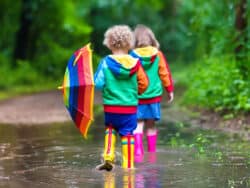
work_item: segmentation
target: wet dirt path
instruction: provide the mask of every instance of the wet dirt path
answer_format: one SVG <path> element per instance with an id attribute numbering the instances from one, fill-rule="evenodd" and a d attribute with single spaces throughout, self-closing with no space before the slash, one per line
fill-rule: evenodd
<path id="1" fill-rule="evenodd" d="M 51 91 L 47 92 L 44 92 L 26 96 L 22 96 L 6 100 L 0 102 L 0 124 L 14 124 L 18 125 L 23 124 L 27 125 L 28 124 L 44 124 L 56 122 L 62 122 L 69 121 L 70 118 L 65 107 L 64 106 L 61 93 L 60 91 Z"/>
<path id="2" fill-rule="evenodd" d="M 55 123 L 59 123 L 71 121 L 71 119 L 63 103 L 62 93 L 58 89 L 53 91 L 43 92 L 25 96 L 21 96 L 6 100 L 0 102 L 0 124 L 23 125 L 37 125 Z M 201 114 L 195 117 L 190 117 L 189 113 L 180 109 L 180 107 L 176 107 L 175 102 L 174 102 L 169 106 L 162 102 L 162 120 L 164 121 L 168 120 L 174 122 L 188 122 L 193 125 L 197 125 L 202 128 L 209 129 L 214 129 L 234 134 L 238 134 L 250 140 L 250 117 L 247 116 L 243 119 L 241 118 L 224 121 L 224 120 L 219 119 L 218 115 L 213 113 L 209 113 Z M 95 97 L 94 104 L 101 104 L 101 95 L 99 91 L 95 91 Z"/>

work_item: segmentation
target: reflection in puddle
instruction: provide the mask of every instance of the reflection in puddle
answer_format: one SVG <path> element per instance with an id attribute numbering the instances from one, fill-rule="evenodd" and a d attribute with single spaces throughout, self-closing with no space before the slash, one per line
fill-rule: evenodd
<path id="1" fill-rule="evenodd" d="M 125 170 L 120 168 L 121 154 L 118 148 L 116 167 L 112 172 L 95 171 L 95 166 L 99 164 L 100 154 L 102 151 L 103 132 L 102 127 L 94 126 L 90 131 L 89 140 L 83 140 L 73 125 L 65 124 L 61 125 L 45 125 L 38 127 L 16 127 L 1 125 L 0 130 L 0 187 L 24 188 L 31 187 L 73 187 L 78 188 L 82 187 L 93 188 L 99 187 L 110 188 L 146 188 L 169 187 L 207 187 L 208 184 L 211 187 L 250 187 L 250 174 L 249 169 L 250 165 L 249 152 L 249 147 L 240 150 L 226 147 L 224 142 L 214 144 L 207 152 L 199 153 L 192 147 L 183 147 L 185 140 L 177 140 L 176 136 L 170 140 L 166 135 L 170 137 L 168 132 L 161 131 L 162 136 L 159 145 L 157 153 L 146 153 L 136 164 L 136 168 L 132 170 Z M 198 140 L 194 145 L 196 147 L 203 147 Z M 175 144 L 179 142 L 182 144 L 171 146 L 170 142 Z M 199 135 L 199 139 L 207 141 Z M 201 152 L 207 149 L 202 148 Z M 218 138 L 214 136 L 213 139 Z"/>

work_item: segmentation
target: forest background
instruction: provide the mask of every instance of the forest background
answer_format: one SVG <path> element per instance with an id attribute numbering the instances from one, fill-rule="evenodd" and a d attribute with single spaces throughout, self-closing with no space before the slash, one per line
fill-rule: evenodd
<path id="1" fill-rule="evenodd" d="M 249 116 L 250 106 L 250 0 L 212 0 L 208 1 L 198 0 L 95 0 L 88 1 L 82 0 L 16 0 L 15 2 L 8 0 L 0 0 L 0 21 L 1 25 L 0 34 L 0 96 L 1 100 L 17 95 L 55 89 L 61 84 L 67 62 L 72 53 L 77 49 L 90 42 L 94 53 L 93 63 L 95 69 L 100 58 L 110 53 L 102 44 L 105 30 L 109 27 L 116 24 L 126 24 L 133 28 L 138 24 L 144 24 L 152 28 L 161 45 L 161 49 L 166 56 L 174 79 L 177 94 L 180 95 L 180 105 L 208 110 L 216 113 L 226 118 L 233 118 L 240 115 Z"/>

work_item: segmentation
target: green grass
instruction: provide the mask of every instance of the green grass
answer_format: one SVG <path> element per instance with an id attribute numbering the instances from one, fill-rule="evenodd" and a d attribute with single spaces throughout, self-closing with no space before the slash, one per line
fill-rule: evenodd
<path id="1" fill-rule="evenodd" d="M 53 78 L 50 76 L 45 76 L 43 75 L 32 67 L 28 62 L 20 62 L 17 67 L 13 69 L 13 68 L 6 66 L 2 66 L 0 72 L 1 77 L 5 79 L 0 79 L 0 100 L 2 100 L 21 95 L 34 93 L 43 91 L 54 90 L 60 85 L 63 79 L 63 74 L 61 78 Z"/>
<path id="2" fill-rule="evenodd" d="M 24 95 L 41 92 L 45 91 L 56 90 L 57 88 L 58 85 L 59 87 L 58 81 L 49 81 L 47 82 L 43 82 L 35 84 L 27 85 L 20 85 L 12 87 L 10 87 L 4 90 L 0 91 L 0 100 L 3 100 L 18 96 L 23 95 Z"/>

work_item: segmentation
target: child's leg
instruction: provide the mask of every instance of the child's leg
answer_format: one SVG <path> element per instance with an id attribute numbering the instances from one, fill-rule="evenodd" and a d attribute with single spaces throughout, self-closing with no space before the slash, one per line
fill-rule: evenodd
<path id="1" fill-rule="evenodd" d="M 143 120 L 138 120 L 136 129 L 132 132 L 135 134 L 143 134 L 144 122 Z"/>
<path id="2" fill-rule="evenodd" d="M 140 120 L 139 122 L 138 120 L 137 127 L 134 131 L 133 134 L 134 134 L 135 144 L 135 157 L 138 156 L 142 156 L 144 154 L 143 141 L 143 135 L 144 121 Z M 140 159 L 138 162 L 141 161 Z"/>
<path id="3" fill-rule="evenodd" d="M 112 169 L 114 165 L 113 165 L 115 158 L 115 150 L 116 136 L 116 132 L 114 128 L 112 127 L 106 127 L 105 134 L 104 152 L 103 155 L 104 163 L 100 165 L 99 164 L 96 168 L 100 170 L 108 170 L 108 171 L 112 170 Z"/>
<path id="4" fill-rule="evenodd" d="M 150 152 L 154 152 L 156 151 L 157 137 L 157 130 L 155 124 L 155 122 L 152 118 L 151 120 L 147 120 L 146 123 L 147 130 L 146 133 L 147 137 L 148 151 Z"/>
<path id="5" fill-rule="evenodd" d="M 134 168 L 134 136 L 132 135 L 128 135 L 126 136 L 122 136 L 122 166 L 124 168 Z"/>

